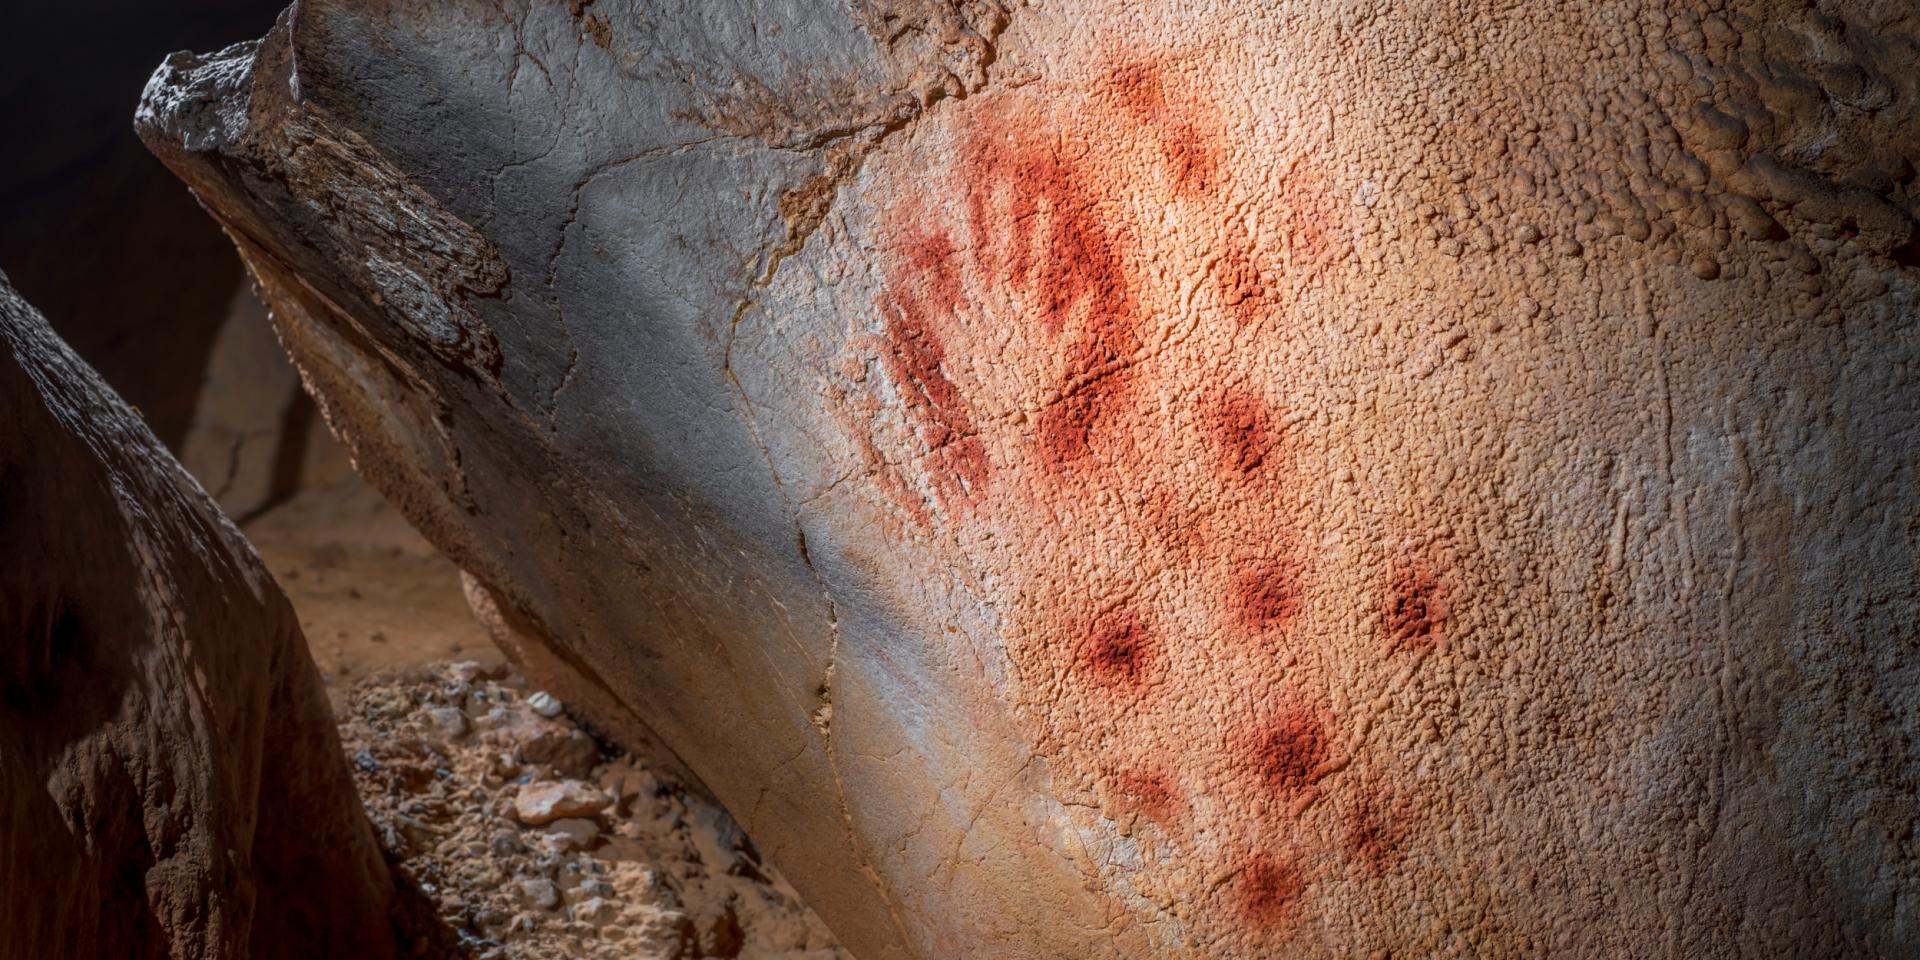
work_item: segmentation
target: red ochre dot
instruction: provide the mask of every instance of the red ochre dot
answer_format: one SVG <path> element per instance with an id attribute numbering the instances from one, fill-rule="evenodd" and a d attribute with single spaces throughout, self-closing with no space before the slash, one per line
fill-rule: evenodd
<path id="1" fill-rule="evenodd" d="M 1394 652 L 1414 652 L 1429 648 L 1438 640 L 1440 628 L 1445 618 L 1445 606 L 1441 597 L 1438 579 L 1422 565 L 1415 564 L 1404 567 L 1396 574 L 1388 595 L 1385 623 L 1385 629 L 1390 647 Z"/>
<path id="2" fill-rule="evenodd" d="M 1234 885 L 1240 908 L 1246 918 L 1256 924 L 1270 926 L 1287 918 L 1305 888 L 1297 867 L 1263 852 L 1250 857 L 1236 878 Z"/>
<path id="3" fill-rule="evenodd" d="M 1362 794 L 1348 811 L 1345 818 L 1345 847 L 1370 873 L 1377 875 L 1386 871 L 1398 853 L 1402 830 L 1390 822 L 1378 799 L 1370 792 Z"/>
<path id="4" fill-rule="evenodd" d="M 1107 686 L 1139 686 L 1147 681 L 1149 672 L 1157 658 L 1157 650 L 1150 634 L 1138 615 L 1131 610 L 1121 609 L 1106 614 L 1096 619 L 1079 645 L 1079 662 L 1097 683 Z"/>
<path id="5" fill-rule="evenodd" d="M 1179 800 L 1176 791 L 1165 775 L 1156 771 L 1138 770 L 1126 770 L 1115 774 L 1112 781 L 1114 804 L 1123 813 L 1138 813 L 1162 825 L 1170 822 Z"/>
<path id="6" fill-rule="evenodd" d="M 1330 754 L 1324 722 L 1305 710 L 1289 710 L 1270 721 L 1254 742 L 1252 760 L 1262 779 L 1269 787 L 1283 794 L 1297 793 L 1315 784 L 1322 776 L 1322 768 Z"/>
<path id="7" fill-rule="evenodd" d="M 1255 472 L 1265 461 L 1273 445 L 1271 420 L 1265 407 L 1256 397 L 1234 390 L 1225 395 L 1214 412 L 1212 435 L 1227 468 L 1238 475 Z"/>
<path id="8" fill-rule="evenodd" d="M 1266 559 L 1247 563 L 1236 577 L 1232 599 L 1242 625 L 1254 630 L 1262 630 L 1285 625 L 1299 607 L 1299 592 L 1293 571 L 1289 565 L 1278 560 Z"/>

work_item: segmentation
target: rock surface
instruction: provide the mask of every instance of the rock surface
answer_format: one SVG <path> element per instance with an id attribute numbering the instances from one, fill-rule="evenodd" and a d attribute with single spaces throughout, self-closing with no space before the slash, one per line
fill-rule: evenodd
<path id="1" fill-rule="evenodd" d="M 0 883 L 0 957 L 384 957 L 396 954 L 389 912 L 400 902 L 353 789 L 315 668 L 287 602 L 243 539 L 134 413 L 61 343 L 32 309 L 0 281 L 0 540 L 10 553 L 0 584 Z"/>
<path id="2" fill-rule="evenodd" d="M 545 718 L 532 708 L 525 679 L 510 669 L 468 663 L 422 665 L 367 677 L 346 688 L 341 728 L 368 811 L 389 854 L 432 895 L 440 915 L 460 932 L 465 956 L 481 960 L 678 960 L 739 957 L 745 960 L 848 960 L 777 872 L 765 864 L 724 810 L 629 755 L 599 749 L 568 717 Z M 569 740 L 584 738 L 592 751 L 580 775 L 609 800 L 594 819 L 566 819 L 530 827 L 516 813 L 516 800 L 528 786 L 558 785 L 552 765 L 536 758 L 541 741 Z M 450 737 L 435 714 L 450 710 L 470 720 L 470 733 Z M 413 705 L 396 714 L 392 703 Z"/>
<path id="3" fill-rule="evenodd" d="M 548 825 L 560 819 L 590 817 L 599 813 L 611 804 L 611 798 L 591 785 L 572 780 L 563 780 L 524 784 L 515 797 L 513 805 L 516 818 L 525 825 L 536 826 Z"/>
<path id="4" fill-rule="evenodd" d="M 259 45 L 170 60 L 147 90 L 143 135 L 227 226 L 272 304 L 283 342 L 363 472 L 469 575 L 469 596 L 545 687 L 628 742 L 685 761 L 859 957 L 1897 956 L 1920 939 L 1920 751 L 1920 505 L 1915 290 L 1920 26 L 1909 3 L 1459 3 L 1411 17 L 1364 5 L 863 2 L 466 5 L 305 0 Z"/>
<path id="5" fill-rule="evenodd" d="M 302 487 L 317 486 L 325 467 L 328 439 L 315 422 L 319 416 L 275 338 L 265 309 L 244 283 L 233 294 L 224 321 L 210 351 L 189 427 L 179 446 L 181 462 L 229 517 L 244 529 L 251 520 L 296 495 Z"/>

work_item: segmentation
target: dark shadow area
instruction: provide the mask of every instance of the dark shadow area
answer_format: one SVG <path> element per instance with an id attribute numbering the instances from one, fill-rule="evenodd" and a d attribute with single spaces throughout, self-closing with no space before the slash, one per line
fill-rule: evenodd
<path id="1" fill-rule="evenodd" d="M 68 342 L 143 414 L 162 441 L 177 450 L 189 423 L 204 364 L 242 268 L 218 226 L 134 136 L 131 122 L 146 80 L 169 52 L 182 49 L 210 50 L 264 35 L 285 3 L 280 0 L 80 0 L 15 5 L 0 36 L 0 117 L 6 122 L 8 147 L 0 153 L 0 207 L 7 215 L 0 237 L 0 269 Z"/>

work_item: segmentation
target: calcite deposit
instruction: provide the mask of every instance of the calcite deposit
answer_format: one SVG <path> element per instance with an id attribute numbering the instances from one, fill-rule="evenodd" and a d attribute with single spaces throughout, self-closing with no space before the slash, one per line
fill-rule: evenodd
<path id="1" fill-rule="evenodd" d="M 1920 25 L 1911 4 L 1869 0 L 1390 4 L 965 2 L 450 3 L 301 0 L 262 42 L 168 60 L 146 91 L 141 132 L 229 231 L 272 306 L 281 339 L 361 470 L 468 574 L 470 596 L 542 684 L 647 755 L 677 762 L 725 804 L 848 948 L 860 957 L 1899 956 L 1919 941 L 1920 509 L 1916 318 Z"/>
<path id="2" fill-rule="evenodd" d="M 136 415 L 51 332 L 44 321 L 0 279 L 0 542 L 8 551 L 0 588 L 0 958 L 27 960 L 61 957 L 289 958 L 390 957 L 396 954 L 396 921 L 409 921 L 353 789 L 321 685 L 291 608 L 245 541 Z"/>

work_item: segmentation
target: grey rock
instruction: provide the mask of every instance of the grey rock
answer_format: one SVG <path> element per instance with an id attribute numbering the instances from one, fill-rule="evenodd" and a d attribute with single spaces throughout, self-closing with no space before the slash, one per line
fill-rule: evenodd
<path id="1" fill-rule="evenodd" d="M 527 905 L 543 910 L 554 910 L 560 905 L 560 897 L 558 889 L 552 881 L 544 878 L 528 878 L 520 881 L 520 889 L 523 900 Z"/>
<path id="2" fill-rule="evenodd" d="M 447 706 L 431 707 L 426 712 L 430 724 L 440 734 L 449 739 L 456 739 L 465 735 L 468 729 L 468 722 L 464 713 L 459 708 Z"/>
<path id="3" fill-rule="evenodd" d="M 528 697 L 527 702 L 529 708 L 542 717 L 551 718 L 559 716 L 563 710 L 563 706 L 560 701 L 545 691 L 536 691 Z"/>

